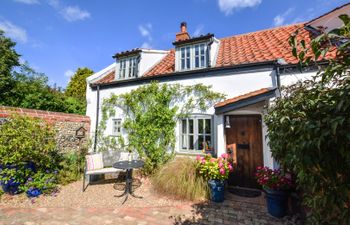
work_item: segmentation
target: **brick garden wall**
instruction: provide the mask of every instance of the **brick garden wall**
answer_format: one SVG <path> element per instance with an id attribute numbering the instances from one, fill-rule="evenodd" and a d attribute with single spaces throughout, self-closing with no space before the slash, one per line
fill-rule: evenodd
<path id="1" fill-rule="evenodd" d="M 57 132 L 56 138 L 59 150 L 63 152 L 73 151 L 78 149 L 79 145 L 79 140 L 76 136 L 76 130 L 82 127 L 86 129 L 85 137 L 81 139 L 81 146 L 88 144 L 88 139 L 90 128 L 90 117 L 81 115 L 64 113 L 47 111 L 31 109 L 19 108 L 3 106 L 0 106 L 0 118 L 8 118 L 12 114 L 26 115 L 27 116 L 41 119 L 54 126 Z"/>

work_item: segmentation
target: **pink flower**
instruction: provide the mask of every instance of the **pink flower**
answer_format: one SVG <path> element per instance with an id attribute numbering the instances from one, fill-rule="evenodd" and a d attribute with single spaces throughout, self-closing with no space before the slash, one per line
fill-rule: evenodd
<path id="1" fill-rule="evenodd" d="M 206 161 L 203 157 L 202 160 L 202 162 L 200 163 L 205 164 L 206 162 Z"/>
<path id="2" fill-rule="evenodd" d="M 223 167 L 223 163 L 221 162 L 220 161 L 218 165 L 221 169 Z"/>
<path id="3" fill-rule="evenodd" d="M 223 176 L 225 174 L 225 170 L 226 169 L 222 168 L 221 167 L 220 172 Z"/>
<path id="4" fill-rule="evenodd" d="M 196 160 L 199 161 L 203 158 L 199 155 L 197 155 Z"/>
<path id="5" fill-rule="evenodd" d="M 231 171 L 232 173 L 233 169 L 233 168 L 231 164 L 228 165 L 229 171 Z"/>
<path id="6" fill-rule="evenodd" d="M 220 156 L 223 158 L 228 158 L 228 154 L 226 153 L 224 153 Z"/>
<path id="7" fill-rule="evenodd" d="M 215 158 L 211 158 L 210 161 L 211 162 L 215 162 L 217 160 Z"/>
<path id="8" fill-rule="evenodd" d="M 261 170 L 262 168 L 263 167 L 259 166 L 258 165 L 257 170 Z"/>

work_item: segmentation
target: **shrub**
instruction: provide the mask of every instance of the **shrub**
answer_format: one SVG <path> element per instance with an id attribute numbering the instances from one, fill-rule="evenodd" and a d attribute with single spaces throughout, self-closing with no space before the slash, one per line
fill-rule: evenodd
<path id="1" fill-rule="evenodd" d="M 85 160 L 85 156 L 86 150 L 84 149 L 83 151 L 79 152 L 71 152 L 64 155 L 61 162 L 60 163 L 60 170 L 58 176 L 58 181 L 59 183 L 64 185 L 78 180 L 81 178 L 83 172 Z"/>
<path id="2" fill-rule="evenodd" d="M 291 86 L 282 91 L 282 96 L 270 110 L 265 118 L 270 140 L 269 144 L 274 158 L 278 160 L 282 167 L 288 168 L 295 174 L 297 187 L 302 190 L 304 204 L 312 210 L 308 222 L 312 224 L 350 224 L 350 135 L 350 84 L 349 79 L 350 53 L 349 49 L 350 43 L 350 18 L 346 15 L 341 15 L 340 19 L 344 22 L 343 26 L 329 33 L 322 34 L 313 40 L 310 48 L 306 48 L 304 40 L 298 41 L 297 36 L 292 36 L 290 42 L 293 48 L 293 54 L 298 57 L 301 63 L 309 63 L 313 60 L 319 60 L 320 56 L 325 55 L 330 48 L 336 57 L 312 79 Z M 337 45 L 336 49 L 333 44 Z"/>
<path id="3" fill-rule="evenodd" d="M 199 173 L 200 174 L 207 180 L 213 179 L 216 180 L 224 180 L 228 179 L 229 174 L 233 169 L 232 165 L 228 160 L 228 156 L 225 152 L 221 157 L 217 158 L 213 158 L 210 153 L 204 156 L 205 157 L 197 156 L 196 161 L 196 167 Z"/>
<path id="4" fill-rule="evenodd" d="M 176 197 L 191 200 L 205 200 L 208 196 L 208 185 L 202 176 L 197 173 L 196 168 L 196 163 L 193 159 L 185 157 L 178 157 L 164 165 L 152 176 L 152 182 L 154 187 L 156 191 Z"/>
<path id="5" fill-rule="evenodd" d="M 0 171 L 0 180 L 5 183 L 6 183 L 10 180 L 21 183 L 19 187 L 20 190 L 25 190 L 29 184 L 26 178 L 33 176 L 34 172 L 41 173 L 46 173 L 46 171 L 53 171 L 57 169 L 59 156 L 55 148 L 56 144 L 54 139 L 55 133 L 53 129 L 46 123 L 37 119 L 31 118 L 25 116 L 13 115 L 8 122 L 0 126 L 0 161 L 3 167 Z M 46 180 L 44 181 L 36 175 L 34 182 L 38 185 L 42 180 L 47 186 Z M 35 165 L 35 169 L 30 167 L 31 163 Z"/>

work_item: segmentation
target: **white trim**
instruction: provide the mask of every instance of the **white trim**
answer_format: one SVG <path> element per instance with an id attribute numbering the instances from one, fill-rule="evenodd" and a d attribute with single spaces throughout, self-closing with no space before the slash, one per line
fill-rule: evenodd
<path id="1" fill-rule="evenodd" d="M 87 83 L 92 83 L 97 80 L 101 79 L 105 76 L 109 74 L 112 70 L 115 70 L 116 64 L 116 62 L 113 63 L 107 67 L 101 70 L 86 78 Z"/>

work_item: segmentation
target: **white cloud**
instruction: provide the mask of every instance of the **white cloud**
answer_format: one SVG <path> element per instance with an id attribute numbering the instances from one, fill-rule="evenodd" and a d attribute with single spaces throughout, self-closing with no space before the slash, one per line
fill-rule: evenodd
<path id="1" fill-rule="evenodd" d="M 19 42 L 22 43 L 26 43 L 28 39 L 27 36 L 26 30 L 20 27 L 15 25 L 9 21 L 5 20 L 1 21 L 0 22 L 0 29 L 4 31 L 6 36 L 7 36 L 14 39 L 14 40 Z"/>
<path id="2" fill-rule="evenodd" d="M 69 69 L 70 70 L 65 71 L 64 74 L 64 75 L 70 79 L 74 74 L 74 71 Z"/>
<path id="3" fill-rule="evenodd" d="M 193 33 L 193 37 L 194 35 L 195 37 L 200 35 L 200 33 L 201 35 L 204 28 L 204 25 L 200 24 L 202 25 L 198 25 Z"/>
<path id="4" fill-rule="evenodd" d="M 80 20 L 84 20 L 90 18 L 90 14 L 88 11 L 80 9 L 78 6 L 69 6 L 62 9 L 61 13 L 66 20 L 70 22 L 72 22 Z"/>
<path id="5" fill-rule="evenodd" d="M 274 17 L 274 22 L 273 20 L 274 26 L 280 26 L 285 24 L 287 18 L 294 10 L 294 8 L 290 8 L 285 11 L 285 12 Z"/>
<path id="6" fill-rule="evenodd" d="M 59 0 L 47 0 L 47 3 L 52 7 L 56 9 L 59 9 L 60 5 L 60 4 Z"/>
<path id="7" fill-rule="evenodd" d="M 138 30 L 139 28 L 139 31 L 143 37 L 146 37 L 150 42 L 152 39 L 151 32 L 152 28 L 152 24 L 150 23 L 148 23 L 144 25 L 139 25 Z"/>
<path id="8" fill-rule="evenodd" d="M 225 13 L 225 15 L 229 15 L 232 14 L 235 9 L 238 9 L 252 7 L 259 5 L 262 1 L 263 0 L 218 0 L 218 4 L 221 11 Z"/>
<path id="9" fill-rule="evenodd" d="M 27 4 L 39 4 L 39 1 L 37 0 L 14 0 L 15 2 Z"/>
<path id="10" fill-rule="evenodd" d="M 144 41 L 142 45 L 141 44 L 141 48 L 151 49 L 152 48 L 152 44 L 151 44 L 153 39 L 152 36 L 151 31 L 152 33 L 152 24 L 150 23 L 146 23 L 148 24 L 140 25 L 139 24 L 138 29 L 141 35 L 142 36 L 148 40 Z"/>
<path id="11" fill-rule="evenodd" d="M 152 48 L 152 45 L 148 42 L 144 42 L 141 46 L 141 48 L 150 49 Z"/>

